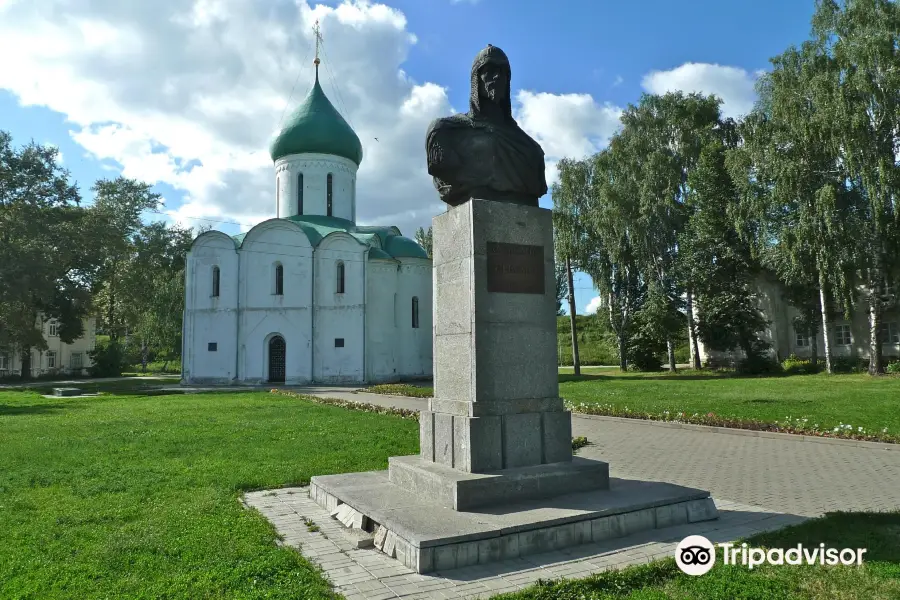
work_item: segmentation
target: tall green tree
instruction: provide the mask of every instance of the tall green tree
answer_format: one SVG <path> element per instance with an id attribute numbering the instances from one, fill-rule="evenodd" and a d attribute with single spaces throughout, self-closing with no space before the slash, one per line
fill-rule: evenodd
<path id="1" fill-rule="evenodd" d="M 193 239 L 192 231 L 178 226 L 167 226 L 160 221 L 141 226 L 131 239 L 132 251 L 127 260 L 122 263 L 119 292 L 121 301 L 128 309 L 125 313 L 128 330 L 134 332 L 140 343 L 142 365 L 145 371 L 150 352 L 171 361 L 180 355 L 180 336 L 184 306 L 184 280 L 185 258 Z"/>
<path id="2" fill-rule="evenodd" d="M 82 319 L 90 309 L 90 290 L 101 257 L 81 244 L 87 230 L 87 211 L 79 206 L 80 195 L 67 170 L 59 164 L 57 149 L 32 143 L 15 148 L 9 133 L 0 131 L 0 345 L 18 351 L 22 357 L 22 377 L 31 377 L 31 349 L 45 350 L 47 345 L 42 333 L 43 320 L 54 319 L 58 322 L 58 334 L 65 343 L 82 336 Z"/>
<path id="3" fill-rule="evenodd" d="M 856 188 L 865 206 L 865 227 L 856 232 L 860 247 L 857 255 L 859 272 L 865 285 L 869 320 L 869 373 L 873 375 L 883 372 L 882 341 L 882 318 L 884 310 L 885 287 L 898 280 L 900 268 L 900 208 L 897 203 L 897 194 L 900 187 L 900 166 L 897 161 L 900 141 L 900 4 L 890 0 L 817 0 L 813 23 L 813 41 L 828 58 L 828 66 L 839 83 L 830 97 L 828 112 L 832 126 L 832 139 L 841 152 L 841 160 L 848 172 L 848 184 Z"/>
<path id="4" fill-rule="evenodd" d="M 433 244 L 433 227 L 429 226 L 427 230 L 421 227 L 418 228 L 415 233 L 415 239 L 426 251 L 429 258 L 432 258 Z"/>
<path id="5" fill-rule="evenodd" d="M 756 283 L 756 272 L 749 245 L 743 241 L 735 224 L 739 198 L 738 193 L 726 166 L 726 147 L 722 140 L 709 139 L 703 147 L 696 165 L 689 177 L 689 192 L 687 201 L 692 207 L 693 213 L 681 238 L 681 269 L 691 281 L 698 303 L 697 328 L 698 336 L 708 350 L 725 351 L 740 347 L 750 365 L 755 366 L 763 359 L 767 346 L 760 335 L 768 323 L 760 311 Z"/>
<path id="6" fill-rule="evenodd" d="M 555 263 L 555 285 L 557 316 L 561 316 L 565 314 L 563 307 L 563 304 L 568 295 L 568 274 L 564 263 L 560 264 L 557 259 Z"/>
<path id="7" fill-rule="evenodd" d="M 586 239 L 590 242 L 583 245 L 582 258 L 582 270 L 590 276 L 598 290 L 605 297 L 610 327 L 616 336 L 621 370 L 627 370 L 629 353 L 628 348 L 636 313 L 640 309 L 646 290 L 646 281 L 642 275 L 642 265 L 637 247 L 641 242 L 643 233 L 637 225 L 637 205 L 634 201 L 639 180 L 633 170 L 626 169 L 618 160 L 625 154 L 621 147 L 624 143 L 621 136 L 614 136 L 608 148 L 591 158 L 592 178 L 584 213 L 583 224 Z"/>
<path id="8" fill-rule="evenodd" d="M 143 225 L 142 216 L 145 212 L 157 209 L 161 201 L 160 194 L 153 192 L 150 184 L 122 177 L 98 180 L 92 188 L 95 197 L 93 207 L 96 230 L 104 230 L 108 233 L 95 241 L 105 258 L 100 273 L 101 284 L 95 296 L 103 330 L 109 335 L 111 341 L 116 342 L 128 332 L 128 324 L 134 322 L 135 310 L 126 288 L 129 267 L 136 251 L 135 238 Z"/>
<path id="9" fill-rule="evenodd" d="M 565 287 L 568 297 L 574 373 L 580 375 L 580 359 L 579 355 L 574 287 L 574 271 L 586 265 L 589 250 L 595 242 L 589 236 L 590 229 L 587 225 L 586 217 L 591 197 L 591 161 L 587 160 L 562 159 L 558 164 L 559 181 L 553 184 L 551 191 L 554 206 L 553 210 L 555 255 L 559 259 L 565 274 Z"/>
<path id="10" fill-rule="evenodd" d="M 840 159 L 839 146 L 832 135 L 831 97 L 839 85 L 829 59 L 815 44 L 808 43 L 799 48 L 790 48 L 772 60 L 773 70 L 761 78 L 758 87 L 760 99 L 754 112 L 740 127 L 742 143 L 729 156 L 730 169 L 740 192 L 746 223 L 754 224 L 744 230 L 753 240 L 755 251 L 761 263 L 776 274 L 790 291 L 789 298 L 801 302 L 796 306 L 803 314 L 812 309 L 812 299 L 801 290 L 816 289 L 818 297 L 814 302 L 819 311 L 827 372 L 833 372 L 831 324 L 836 304 L 852 309 L 856 235 L 860 222 L 855 193 L 844 184 L 847 174 Z M 818 329 L 806 318 L 801 320 L 814 341 Z"/>
<path id="11" fill-rule="evenodd" d="M 638 104 L 629 106 L 622 116 L 623 127 L 614 150 L 619 176 L 632 181 L 633 195 L 626 200 L 634 204 L 631 244 L 646 284 L 668 299 L 670 307 L 664 314 L 670 314 L 682 308 L 682 293 L 688 299 L 685 308 L 694 365 L 699 368 L 699 351 L 694 330 L 693 286 L 691 280 L 679 280 L 676 266 L 680 249 L 678 239 L 691 215 L 690 205 L 685 201 L 690 190 L 689 179 L 698 162 L 701 149 L 706 141 L 717 136 L 721 128 L 720 101 L 714 96 L 678 93 L 660 95 L 643 95 Z M 678 331 L 670 330 L 667 335 L 669 369 L 675 371 L 674 341 Z M 667 319 L 657 327 L 671 327 Z"/>

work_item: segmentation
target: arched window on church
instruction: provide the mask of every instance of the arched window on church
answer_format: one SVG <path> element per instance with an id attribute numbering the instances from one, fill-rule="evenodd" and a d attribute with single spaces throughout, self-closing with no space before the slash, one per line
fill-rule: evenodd
<path id="1" fill-rule="evenodd" d="M 219 297 L 220 283 L 220 270 L 218 266 L 214 266 L 212 272 L 212 292 L 211 296 L 215 297 Z"/>
<path id="2" fill-rule="evenodd" d="M 412 299 L 412 328 L 419 328 L 419 302 L 418 297 L 413 296 Z"/>
<path id="3" fill-rule="evenodd" d="M 345 266 L 342 261 L 338 261 L 336 268 L 336 292 L 341 294 L 345 292 Z"/>
<path id="4" fill-rule="evenodd" d="M 333 174 L 327 173 L 327 180 L 326 193 L 327 199 L 327 216 L 333 216 Z"/>
<path id="5" fill-rule="evenodd" d="M 276 263 L 274 273 L 274 290 L 275 295 L 283 295 L 283 267 L 280 263 Z"/>
<path id="6" fill-rule="evenodd" d="M 298 176 L 298 190 L 297 194 L 298 198 L 298 215 L 304 215 L 304 180 L 303 175 L 301 172 Z"/>

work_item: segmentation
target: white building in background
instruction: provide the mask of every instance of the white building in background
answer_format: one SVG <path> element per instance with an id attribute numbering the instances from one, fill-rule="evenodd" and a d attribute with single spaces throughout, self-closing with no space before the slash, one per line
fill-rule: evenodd
<path id="1" fill-rule="evenodd" d="M 812 353 L 812 340 L 808 332 L 797 328 L 794 321 L 800 312 L 784 298 L 784 289 L 774 276 L 764 274 L 757 277 L 756 286 L 759 309 L 768 323 L 760 337 L 771 345 L 770 354 L 779 362 L 793 355 L 802 358 L 809 358 Z M 848 320 L 841 314 L 831 324 L 831 337 L 833 357 L 840 358 L 868 359 L 870 335 L 867 309 L 861 288 L 861 297 L 858 305 Z M 900 307 L 887 307 L 882 316 L 881 335 L 882 353 L 886 361 L 900 356 Z M 702 364 L 710 366 L 734 366 L 745 356 L 741 350 L 725 352 L 708 350 L 699 339 L 698 348 Z M 818 357 L 824 361 L 824 338 L 820 323 L 816 341 Z"/>
<path id="2" fill-rule="evenodd" d="M 356 226 L 356 175 L 362 159 L 361 141 L 323 93 L 316 76 L 315 85 L 270 147 L 275 169 L 276 218 L 261 222 L 245 234 L 231 237 L 219 231 L 209 231 L 196 238 L 187 257 L 185 310 L 183 329 L 183 381 L 187 383 L 346 383 L 379 382 L 426 377 L 432 374 L 432 263 L 421 246 L 392 226 Z"/>
<path id="3" fill-rule="evenodd" d="M 42 351 L 31 349 L 31 377 L 53 375 L 84 375 L 92 364 L 89 354 L 96 347 L 96 320 L 92 317 L 83 320 L 83 335 L 69 344 L 63 342 L 58 335 L 58 323 L 54 320 L 45 320 L 39 316 L 40 326 L 48 348 Z M 0 378 L 20 375 L 22 368 L 22 354 L 16 351 L 0 349 Z"/>

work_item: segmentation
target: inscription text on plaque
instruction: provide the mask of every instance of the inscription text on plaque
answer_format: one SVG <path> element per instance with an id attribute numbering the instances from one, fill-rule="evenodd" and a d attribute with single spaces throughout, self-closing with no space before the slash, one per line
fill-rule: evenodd
<path id="1" fill-rule="evenodd" d="M 488 292 L 538 294 L 545 294 L 545 280 L 544 247 L 539 245 L 529 245 L 495 242 L 487 242 L 487 282 Z"/>

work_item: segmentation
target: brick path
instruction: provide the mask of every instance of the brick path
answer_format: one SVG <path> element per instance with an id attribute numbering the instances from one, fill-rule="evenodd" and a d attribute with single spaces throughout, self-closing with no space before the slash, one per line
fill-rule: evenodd
<path id="1" fill-rule="evenodd" d="M 671 555 L 677 542 L 688 534 L 703 534 L 715 541 L 731 540 L 837 510 L 900 510 L 900 450 L 857 446 L 850 443 L 821 443 L 790 436 L 737 435 L 701 430 L 664 427 L 644 422 L 573 415 L 573 435 L 584 435 L 593 444 L 578 451 L 580 455 L 609 461 L 613 477 L 662 481 L 710 490 L 722 517 L 713 522 L 649 532 L 627 538 L 605 546 L 591 544 L 556 553 L 436 574 L 416 575 L 396 561 L 374 551 L 353 549 L 341 525 L 305 496 L 305 488 L 248 494 L 245 501 L 271 519 L 288 544 L 300 544 L 302 553 L 321 566 L 338 591 L 350 600 L 390 598 L 459 598 L 482 597 L 526 587 L 540 578 L 580 577 L 609 568 L 616 568 Z M 423 408 L 427 400 L 386 396 L 338 389 L 306 392 L 386 406 Z M 303 524 L 303 517 L 311 518 L 323 531 L 311 534 Z"/>

